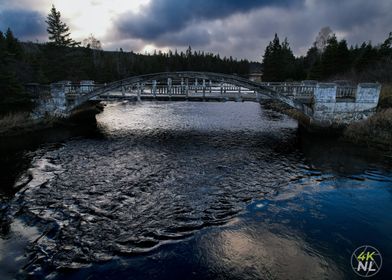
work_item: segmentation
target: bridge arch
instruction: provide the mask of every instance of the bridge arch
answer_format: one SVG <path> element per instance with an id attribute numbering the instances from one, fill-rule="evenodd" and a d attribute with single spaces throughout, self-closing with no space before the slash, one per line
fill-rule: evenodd
<path id="1" fill-rule="evenodd" d="M 184 72 L 167 72 L 155 73 L 131 77 L 107 84 L 103 86 L 95 88 L 91 91 L 80 96 L 75 102 L 74 107 L 79 106 L 89 100 L 91 100 L 110 92 L 123 90 L 124 88 L 135 87 L 148 83 L 165 80 L 169 83 L 171 81 L 183 81 L 180 83 L 187 83 L 183 86 L 188 86 L 188 81 L 198 81 L 204 84 L 206 81 L 214 83 L 222 83 L 234 85 L 240 88 L 245 88 L 255 93 L 255 96 L 246 100 L 258 102 L 260 101 L 260 95 L 283 103 L 293 108 L 298 110 L 306 115 L 311 116 L 312 110 L 309 106 L 287 96 L 276 90 L 270 85 L 253 81 L 236 75 L 231 75 L 218 73 L 206 72 L 182 71 Z"/>
<path id="2" fill-rule="evenodd" d="M 104 85 L 95 85 L 93 81 L 84 81 L 76 85 L 69 81 L 65 81 L 48 85 L 34 85 L 30 88 L 36 97 L 36 107 L 33 112 L 34 118 L 44 118 L 48 116 L 65 118 L 83 110 L 82 105 L 90 100 L 102 100 L 105 94 L 112 95 L 119 100 L 128 98 L 123 92 L 119 94 L 114 92 L 129 87 L 138 86 L 137 94 L 131 91 L 130 98 L 141 100 L 145 99 L 168 100 L 185 100 L 206 101 L 210 100 L 225 101 L 231 100 L 236 101 L 249 101 L 260 102 L 260 96 L 283 103 L 307 116 L 310 124 L 322 127 L 329 126 L 343 126 L 369 117 L 376 111 L 381 89 L 381 85 L 377 83 L 363 83 L 356 85 L 344 85 L 337 83 L 298 82 L 294 83 L 262 83 L 249 80 L 239 76 L 207 72 L 164 72 L 131 77 Z M 218 85 L 224 83 L 237 86 L 237 92 L 229 92 L 217 91 L 215 86 L 213 94 L 206 94 L 205 81 L 211 81 Z M 202 87 L 194 87 L 196 91 L 201 89 L 203 93 L 202 98 L 189 95 L 187 89 L 184 96 L 184 81 L 194 80 L 204 81 Z M 154 94 L 154 87 L 158 80 L 165 81 L 161 85 L 177 89 L 175 97 L 170 89 L 167 96 L 159 96 Z M 139 85 L 150 83 L 150 94 L 146 93 L 143 95 Z M 242 88 L 246 88 L 249 91 L 242 94 Z M 173 81 L 177 83 L 172 85 Z"/>

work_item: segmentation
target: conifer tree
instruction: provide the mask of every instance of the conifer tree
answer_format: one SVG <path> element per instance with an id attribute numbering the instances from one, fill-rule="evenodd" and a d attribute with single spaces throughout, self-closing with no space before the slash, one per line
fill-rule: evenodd
<path id="1" fill-rule="evenodd" d="M 263 58 L 263 79 L 266 81 L 284 81 L 293 79 L 295 75 L 295 58 L 289 46 L 287 38 L 281 43 L 277 34 L 275 34 L 273 41 L 270 42 L 265 51 Z"/>
<path id="2" fill-rule="evenodd" d="M 5 34 L 5 45 L 6 49 L 8 52 L 8 54 L 13 56 L 16 58 L 20 58 L 22 54 L 22 48 L 18 40 L 14 37 L 13 33 L 10 28 L 8 28 Z"/>
<path id="3" fill-rule="evenodd" d="M 74 40 L 70 38 L 70 33 L 69 28 L 66 24 L 61 21 L 61 15 L 59 11 L 58 12 L 53 4 L 50 12 L 47 17 L 47 20 L 45 21 L 48 25 L 47 31 L 49 34 L 49 40 L 53 42 L 55 45 L 59 46 L 74 47 L 79 45 L 81 43 L 74 41 Z"/>

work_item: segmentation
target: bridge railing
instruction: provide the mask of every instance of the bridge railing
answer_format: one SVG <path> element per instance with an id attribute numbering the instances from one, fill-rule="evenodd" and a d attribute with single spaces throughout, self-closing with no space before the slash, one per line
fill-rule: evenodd
<path id="1" fill-rule="evenodd" d="M 35 83 L 24 84 L 25 92 L 33 99 L 35 99 L 49 97 L 51 96 L 51 89 L 50 85 L 43 85 Z"/>
<path id="2" fill-rule="evenodd" d="M 69 84 L 63 85 L 65 94 L 70 98 L 87 94 L 95 90 L 104 86 L 106 85 L 104 84 L 85 85 L 81 85 L 76 83 L 71 83 L 73 84 Z"/>
<path id="3" fill-rule="evenodd" d="M 291 96 L 295 98 L 311 98 L 314 94 L 317 84 L 290 83 L 261 83 L 267 86 L 277 92 L 282 94 L 286 96 Z M 336 100 L 351 99 L 355 99 L 357 88 L 358 87 L 346 85 L 345 86 L 341 85 L 337 85 L 336 96 Z"/>
<path id="4" fill-rule="evenodd" d="M 336 97 L 336 99 L 355 99 L 357 88 L 358 87 L 350 86 L 337 86 Z"/>

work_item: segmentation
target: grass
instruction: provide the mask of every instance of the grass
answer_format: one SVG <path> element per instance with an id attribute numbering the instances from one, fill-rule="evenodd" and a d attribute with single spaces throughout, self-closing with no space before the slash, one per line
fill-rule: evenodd
<path id="1" fill-rule="evenodd" d="M 28 112 L 18 112 L 16 113 L 8 113 L 8 114 L 1 117 L 0 118 L 0 131 L 7 130 L 13 128 L 25 126 L 27 122 L 28 123 L 32 121 L 31 120 Z"/>
<path id="2" fill-rule="evenodd" d="M 49 118 L 41 119 L 36 120 L 32 119 L 29 112 L 12 112 L 14 113 L 9 113 L 5 115 L 0 116 L 0 136 L 9 136 L 23 134 L 23 133 L 36 130 L 46 126 L 54 121 Z"/>
<path id="3" fill-rule="evenodd" d="M 350 125 L 345 129 L 344 133 L 344 137 L 347 139 L 357 143 L 371 145 L 375 144 L 377 145 L 381 145 L 387 148 L 392 149 L 392 108 L 387 108 L 389 109 L 384 109 L 378 112 L 366 120 L 359 122 L 354 123 Z"/>
<path id="4" fill-rule="evenodd" d="M 383 85 L 380 95 L 380 97 L 378 107 L 379 110 L 390 108 L 392 108 L 392 84 L 385 84 L 387 85 Z"/>
<path id="5" fill-rule="evenodd" d="M 392 85 L 388 84 L 383 86 L 380 96 L 377 112 L 372 116 L 366 120 L 350 124 L 344 131 L 344 138 L 354 142 L 369 145 L 380 145 L 388 149 L 392 149 Z"/>

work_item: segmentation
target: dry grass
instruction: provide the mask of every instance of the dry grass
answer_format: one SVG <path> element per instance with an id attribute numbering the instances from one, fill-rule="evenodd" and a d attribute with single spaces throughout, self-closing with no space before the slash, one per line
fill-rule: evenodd
<path id="1" fill-rule="evenodd" d="M 383 85 L 378 106 L 378 112 L 372 116 L 367 120 L 351 124 L 345 129 L 344 133 L 344 137 L 349 140 L 358 143 L 369 145 L 379 145 L 392 150 L 392 83 Z"/>
<path id="2" fill-rule="evenodd" d="M 382 90 L 381 90 L 379 102 L 378 107 L 381 109 L 392 108 L 392 84 L 386 84 L 382 86 Z"/>
<path id="3" fill-rule="evenodd" d="M 375 144 L 379 144 L 391 149 L 392 147 L 392 107 L 387 109 L 381 110 L 366 120 L 349 125 L 344 132 L 344 136 L 348 139 L 355 142 L 370 145 Z"/>
<path id="4" fill-rule="evenodd" d="M 29 116 L 29 113 L 25 112 L 19 112 L 17 113 L 10 113 L 1 117 L 0 118 L 0 131 L 1 131 L 12 128 L 21 127 L 25 126 L 27 123 L 31 122 L 31 120 Z"/>

